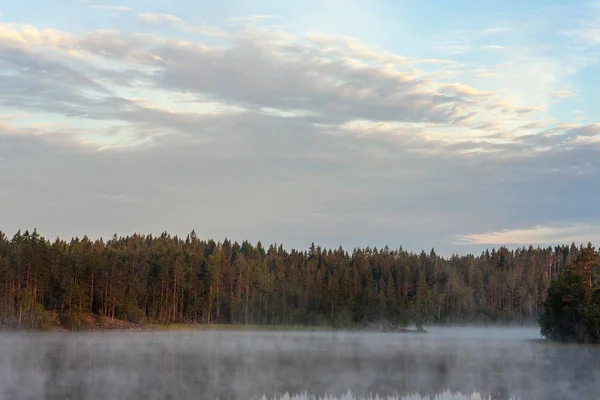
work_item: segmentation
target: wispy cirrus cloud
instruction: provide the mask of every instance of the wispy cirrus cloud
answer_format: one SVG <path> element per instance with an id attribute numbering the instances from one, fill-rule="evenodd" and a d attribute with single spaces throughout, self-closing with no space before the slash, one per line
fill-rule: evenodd
<path id="1" fill-rule="evenodd" d="M 148 24 L 170 25 L 174 25 L 179 24 L 183 22 L 179 17 L 173 15 L 161 13 L 143 13 L 138 15 L 138 19 L 142 22 Z"/>
<path id="2" fill-rule="evenodd" d="M 600 243 L 600 225 L 593 225 L 585 223 L 578 224 L 553 226 L 538 226 L 530 228 L 507 230 L 477 234 L 471 234 L 460 236 L 456 244 L 505 245 L 554 245 L 575 243 L 576 245 L 585 244 L 589 242 Z"/>
<path id="3" fill-rule="evenodd" d="M 576 96 L 576 94 L 570 91 L 558 91 L 554 93 L 553 97 L 559 99 L 567 98 Z"/>
<path id="4" fill-rule="evenodd" d="M 497 45 L 485 45 L 487 46 L 482 46 L 481 49 L 486 50 L 503 50 L 507 48 L 505 46 Z"/>
<path id="5" fill-rule="evenodd" d="M 586 47 L 592 47 L 600 45 L 600 3 L 596 1 L 597 2 L 590 2 L 584 3 L 586 18 L 579 19 L 576 26 L 568 29 L 565 29 L 563 33 L 570 37 L 575 38 L 578 44 L 582 44 Z"/>
<path id="6" fill-rule="evenodd" d="M 490 79 L 497 78 L 501 75 L 497 72 L 495 72 L 488 69 L 474 69 L 469 72 L 473 73 L 475 78 L 480 79 Z"/>
<path id="7" fill-rule="evenodd" d="M 65 113 L 95 116 L 94 118 L 135 121 L 136 115 L 144 115 L 152 101 L 142 104 L 122 98 L 115 102 L 125 85 L 130 92 L 140 91 L 142 86 L 174 93 L 184 92 L 193 93 L 199 98 L 209 96 L 250 111 L 268 108 L 281 114 L 298 115 L 307 123 L 328 126 L 331 131 L 353 121 L 362 120 L 371 123 L 433 124 L 423 145 L 428 147 L 436 137 L 437 126 L 459 129 L 467 125 L 485 133 L 478 137 L 459 131 L 450 136 L 439 134 L 440 144 L 450 141 L 468 143 L 464 138 L 472 140 L 473 151 L 482 151 L 481 140 L 503 152 L 507 149 L 486 137 L 488 130 L 517 132 L 524 137 L 535 137 L 537 126 L 526 123 L 529 116 L 544 109 L 538 106 L 518 107 L 503 99 L 500 93 L 486 90 L 459 83 L 436 83 L 421 78 L 424 74 L 416 68 L 420 60 L 373 49 L 354 39 L 312 34 L 307 37 L 292 34 L 278 28 L 271 30 L 270 25 L 249 26 L 245 21 L 243 27 L 218 33 L 241 46 L 222 47 L 146 34 L 126 35 L 112 31 L 101 31 L 78 35 L 56 31 L 45 32 L 16 24 L 0 24 L 0 35 L 14 45 L 6 52 L 13 55 L 4 61 L 7 66 L 16 68 L 32 61 L 34 56 L 24 49 L 32 44 L 51 52 L 69 53 L 75 49 L 88 58 L 81 61 L 80 67 L 64 67 L 49 55 L 38 54 L 37 66 L 47 64 L 44 71 L 54 71 L 47 81 L 38 79 L 35 85 L 20 83 L 23 90 L 15 91 L 20 74 L 13 79 L 13 85 L 6 87 L 4 98 L 10 103 L 31 109 L 56 112 L 59 108 L 41 99 L 37 93 L 53 93 L 39 85 L 45 82 L 58 90 L 64 87 L 67 101 L 60 104 Z M 136 66 L 119 70 L 89 67 L 92 60 Z M 190 26 L 176 17 L 153 14 L 147 17 L 148 22 L 181 21 L 182 30 Z M 181 104 L 171 103 L 173 108 L 163 125 L 167 126 L 180 113 L 182 122 L 186 117 Z M 93 101 L 73 86 L 78 81 L 89 90 L 98 92 Z M 524 146 L 525 142 L 506 133 L 503 140 L 514 141 L 515 146 Z M 64 86 L 65 78 L 57 74 L 70 74 L 77 77 Z M 497 122 L 498 113 L 508 119 L 502 125 Z M 117 108 L 107 113 L 109 103 L 115 104 Z M 442 65 L 453 65 L 448 59 Z M 475 77 L 482 71 L 474 70 Z M 61 98 L 57 92 L 52 98 Z M 33 97 L 27 98 L 28 89 Z"/>

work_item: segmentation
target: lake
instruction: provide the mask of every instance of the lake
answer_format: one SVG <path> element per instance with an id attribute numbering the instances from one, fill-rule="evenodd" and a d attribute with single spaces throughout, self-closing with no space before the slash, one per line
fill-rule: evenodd
<path id="1" fill-rule="evenodd" d="M 304 332 L 178 331 L 65 333 L 0 333 L 0 400 L 37 399 L 281 399 L 310 399 L 314 398 L 343 399 L 375 398 L 420 399 L 598 399 L 600 395 L 600 347 L 554 344 L 540 339 L 539 329 L 503 328 L 430 328 L 427 334 Z"/>

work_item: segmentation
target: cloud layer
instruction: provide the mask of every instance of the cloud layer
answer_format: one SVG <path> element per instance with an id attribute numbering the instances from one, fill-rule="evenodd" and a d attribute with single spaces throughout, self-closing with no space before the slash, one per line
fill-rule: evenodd
<path id="1" fill-rule="evenodd" d="M 460 238 L 459 244 L 508 245 L 522 245 L 526 243 L 534 245 L 547 245 L 552 244 L 556 245 L 573 243 L 580 244 L 584 244 L 588 242 L 600 243 L 600 225 L 577 224 L 569 226 L 540 226 L 533 228 L 509 230 L 479 234 L 465 235 Z"/>
<path id="2" fill-rule="evenodd" d="M 148 30 L 133 34 L 115 30 L 98 30 L 82 33 L 40 28 L 19 23 L 0 22 L 0 164 L 0 175 L 1 229 L 10 231 L 34 226 L 49 234 L 75 235 L 173 231 L 179 234 L 193 229 L 208 237 L 278 241 L 301 247 L 313 240 L 332 246 L 380 244 L 451 248 L 457 237 L 470 244 L 539 243 L 556 238 L 557 233 L 529 229 L 551 219 L 573 224 L 600 221 L 596 205 L 600 195 L 591 189 L 600 171 L 600 124 L 562 122 L 549 114 L 550 98 L 568 99 L 573 93 L 562 88 L 554 61 L 546 61 L 544 97 L 518 95 L 520 88 L 513 92 L 508 73 L 514 66 L 467 65 L 459 60 L 422 58 L 372 47 L 357 39 L 311 32 L 297 33 L 264 16 L 233 19 L 225 26 L 196 25 L 175 15 L 142 13 L 136 17 Z M 580 238 L 590 230 L 560 231 L 561 236 Z M 484 52 L 506 52 L 504 45 L 481 45 Z M 514 60 L 539 60 L 528 52 L 511 54 Z M 127 11 L 121 6 L 96 6 L 115 11 Z M 501 233 L 463 236 L 472 231 Z"/>

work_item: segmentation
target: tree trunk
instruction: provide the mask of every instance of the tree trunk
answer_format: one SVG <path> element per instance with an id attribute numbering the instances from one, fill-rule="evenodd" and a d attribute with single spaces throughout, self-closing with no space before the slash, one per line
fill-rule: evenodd
<path id="1" fill-rule="evenodd" d="M 90 297 L 90 313 L 94 312 L 93 311 L 93 302 L 94 284 L 94 274 L 92 271 L 91 278 Z"/>

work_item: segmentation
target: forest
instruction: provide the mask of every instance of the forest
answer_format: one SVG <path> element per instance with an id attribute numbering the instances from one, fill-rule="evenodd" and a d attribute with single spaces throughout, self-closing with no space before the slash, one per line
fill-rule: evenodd
<path id="1" fill-rule="evenodd" d="M 582 250 L 575 261 L 567 266 L 559 276 L 553 280 L 547 294 L 539 320 L 542 334 L 548 338 L 565 342 L 594 343 L 600 342 L 600 264 L 599 253 L 590 245 Z"/>
<path id="2" fill-rule="evenodd" d="M 305 250 L 284 249 L 282 245 L 268 245 L 199 239 L 194 231 L 185 237 L 172 236 L 167 233 L 157 236 L 136 234 L 124 237 L 115 236 L 109 240 L 82 238 L 47 240 L 35 230 L 15 233 L 11 238 L 0 231 L 0 320 L 3 325 L 39 329 L 55 324 L 77 330 L 82 315 L 90 314 L 142 324 L 210 323 L 276 325 L 305 325 L 338 328 L 364 327 L 375 324 L 395 327 L 416 324 L 514 323 L 519 324 L 536 323 L 552 281 L 586 249 L 582 246 L 525 247 L 514 250 L 503 247 L 485 251 L 478 255 L 456 255 L 441 257 L 433 250 L 416 253 L 390 247 L 353 249 L 351 253 L 341 248 L 327 249 L 312 244 Z"/>

